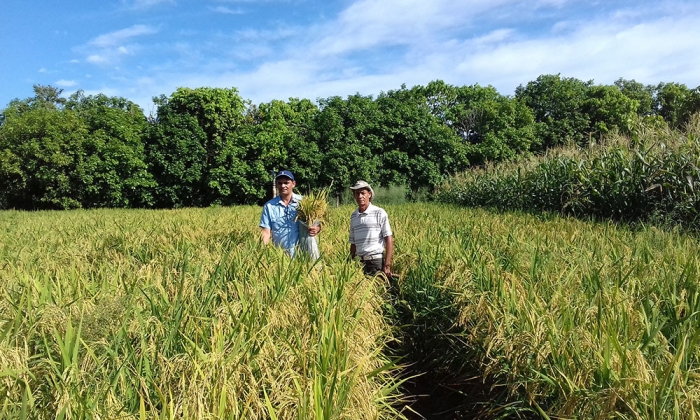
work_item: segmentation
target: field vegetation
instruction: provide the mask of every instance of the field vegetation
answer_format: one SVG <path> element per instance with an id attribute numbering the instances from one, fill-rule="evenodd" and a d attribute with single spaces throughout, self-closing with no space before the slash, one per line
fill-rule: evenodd
<path id="1" fill-rule="evenodd" d="M 549 150 L 546 154 L 512 163 L 502 163 L 468 171 L 452 178 L 441 187 L 437 195 L 439 200 L 467 206 L 483 206 L 502 210 L 515 209 L 535 212 L 548 211 L 583 217 L 594 217 L 600 220 L 610 219 L 630 222 L 645 221 L 672 225 L 679 224 L 694 230 L 700 229 L 700 120 L 700 114 L 694 114 L 683 130 L 672 130 L 662 121 L 651 118 L 638 122 L 632 136 L 616 135 L 605 137 L 601 143 L 591 143 L 584 147 L 573 145 Z"/>
<path id="2" fill-rule="evenodd" d="M 259 208 L 250 207 L 168 211 L 112 210 L 25 213 L 12 211 L 0 213 L 0 282 L 0 418 L 62 419 L 169 418 L 208 419 L 325 419 L 386 417 L 394 410 L 390 404 L 396 396 L 396 380 L 388 375 L 394 367 L 381 351 L 392 333 L 381 313 L 381 284 L 365 280 L 357 268 L 340 256 L 345 247 L 331 242 L 338 238 L 326 234 L 324 268 L 299 259 L 292 260 L 277 248 L 261 246 L 258 236 Z M 340 225 L 337 212 L 330 233 Z"/>
<path id="3" fill-rule="evenodd" d="M 682 233 L 640 225 L 635 231 L 609 223 L 586 222 L 558 216 L 502 213 L 443 204 L 386 204 L 396 239 L 395 270 L 400 276 L 394 283 L 364 279 L 357 264 L 347 261 L 347 222 L 352 207 L 330 207 L 319 241 L 322 257 L 315 265 L 301 259 L 291 260 L 275 248 L 261 246 L 257 237 L 258 207 L 245 207 L 168 210 L 77 210 L 65 212 L 0 212 L 0 280 L 0 418 L 209 418 L 339 419 L 415 417 L 414 410 L 430 418 L 453 418 L 458 411 L 468 418 L 584 418 L 689 419 L 700 414 L 698 367 L 700 292 L 698 288 L 698 241 Z M 427 405 L 411 392 L 427 393 L 407 386 L 415 374 L 444 381 L 433 386 L 454 389 L 453 398 Z"/>
<path id="4" fill-rule="evenodd" d="M 290 169 L 301 187 L 317 190 L 333 185 L 330 196 L 337 197 L 360 178 L 376 187 L 409 186 L 411 201 L 423 197 L 454 174 L 491 162 L 519 160 L 568 143 L 583 147 L 612 133 L 633 134 L 637 118 L 653 118 L 673 129 L 682 128 L 694 113 L 700 112 L 700 89 L 674 83 L 647 85 L 621 78 L 609 86 L 556 75 L 543 75 L 516 88 L 514 95 L 504 95 L 491 86 L 454 86 L 438 80 L 409 88 L 405 86 L 379 94 L 309 99 L 292 98 L 255 104 L 241 97 L 236 88 L 183 87 L 154 99 L 154 113 L 148 116 L 129 99 L 79 91 L 65 98 L 62 89 L 35 84 L 33 96 L 12 101 L 0 111 L 0 209 L 42 210 L 84 208 L 173 208 L 264 203 L 273 172 Z"/>
<path id="5" fill-rule="evenodd" d="M 435 393 L 447 386 L 460 396 L 453 409 L 472 414 L 464 418 L 564 418 L 691 419 L 700 414 L 698 365 L 700 330 L 697 318 L 700 310 L 698 239 L 648 226 L 633 231 L 610 222 L 596 223 L 550 215 L 536 215 L 434 206 L 413 207 L 398 225 L 411 226 L 410 220 L 425 220 L 404 237 L 397 255 L 403 269 L 397 308 L 409 329 L 403 338 L 410 351 L 409 357 L 430 376 Z M 434 412 L 445 411 L 444 402 L 438 402 Z M 456 418 L 451 413 L 438 418 Z"/>

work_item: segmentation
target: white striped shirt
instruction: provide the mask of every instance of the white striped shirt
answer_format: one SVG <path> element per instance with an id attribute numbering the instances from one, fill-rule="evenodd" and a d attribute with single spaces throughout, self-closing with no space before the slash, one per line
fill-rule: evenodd
<path id="1" fill-rule="evenodd" d="M 392 232 L 387 214 L 385 210 L 370 203 L 368 207 L 364 212 L 360 213 L 358 209 L 353 212 L 350 219 L 350 230 L 349 243 L 356 246 L 356 255 L 360 257 L 366 257 L 384 253 L 384 237 L 392 236 Z"/>

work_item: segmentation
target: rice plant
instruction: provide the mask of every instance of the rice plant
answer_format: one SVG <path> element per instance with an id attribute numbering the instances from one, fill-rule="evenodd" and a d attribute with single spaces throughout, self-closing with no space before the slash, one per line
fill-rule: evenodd
<path id="1" fill-rule="evenodd" d="M 396 367 L 380 352 L 392 333 L 381 315 L 381 284 L 367 281 L 356 266 L 349 264 L 343 254 L 329 250 L 322 270 L 301 259 L 291 259 L 275 247 L 264 247 L 258 239 L 259 209 L 250 207 L 147 211 L 103 210 L 60 212 L 0 212 L 0 279 L 4 286 L 0 296 L 0 418 L 64 419 L 165 418 L 212 419 L 347 419 L 395 417 L 396 382 L 390 374 Z"/>

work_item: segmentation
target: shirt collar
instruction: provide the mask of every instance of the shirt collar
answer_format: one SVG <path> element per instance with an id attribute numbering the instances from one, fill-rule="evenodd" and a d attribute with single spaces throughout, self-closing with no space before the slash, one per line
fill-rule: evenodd
<path id="1" fill-rule="evenodd" d="M 371 210 L 374 207 L 372 203 L 370 202 L 368 206 L 365 210 L 364 212 L 360 212 L 358 207 L 357 211 L 358 213 L 359 214 L 365 214 Z"/>
<path id="2" fill-rule="evenodd" d="M 290 204 L 294 203 L 298 203 L 301 200 L 302 196 L 298 194 L 294 193 L 293 192 L 290 202 Z M 273 204 L 284 206 L 284 205 L 280 195 L 279 197 L 279 195 L 275 197 L 276 202 Z"/>

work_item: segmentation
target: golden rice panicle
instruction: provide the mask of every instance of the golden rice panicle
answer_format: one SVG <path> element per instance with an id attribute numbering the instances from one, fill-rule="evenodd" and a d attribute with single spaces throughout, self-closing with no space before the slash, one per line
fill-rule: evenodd
<path id="1" fill-rule="evenodd" d="M 297 214 L 297 220 L 300 220 L 306 223 L 313 223 L 317 221 L 322 221 L 327 211 L 327 198 L 329 191 L 329 187 L 321 189 L 318 193 L 311 192 L 300 201 Z"/>

